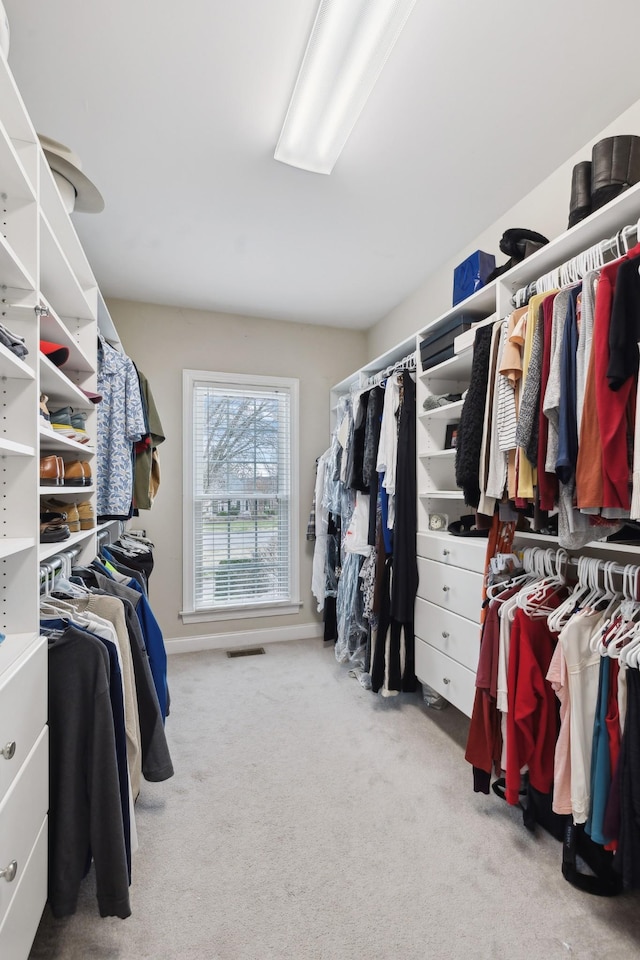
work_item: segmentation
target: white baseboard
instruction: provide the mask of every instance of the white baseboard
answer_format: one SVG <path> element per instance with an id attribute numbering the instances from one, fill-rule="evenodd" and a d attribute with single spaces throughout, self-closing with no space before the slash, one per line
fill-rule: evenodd
<path id="1" fill-rule="evenodd" d="M 306 639 L 318 638 L 323 636 L 323 625 L 319 623 L 306 624 L 215 634 L 165 639 L 165 647 L 168 655 L 172 654 L 223 649 L 235 649 L 246 647 L 260 646 L 268 643 Z"/>

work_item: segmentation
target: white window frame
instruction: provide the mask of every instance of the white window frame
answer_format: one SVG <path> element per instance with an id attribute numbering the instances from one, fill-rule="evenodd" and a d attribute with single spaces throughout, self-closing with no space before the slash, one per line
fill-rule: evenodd
<path id="1" fill-rule="evenodd" d="M 183 370 L 183 609 L 180 613 L 183 623 L 192 623 L 297 614 L 301 609 L 299 572 L 299 379 L 224 373 L 199 370 Z M 288 391 L 290 398 L 290 473 L 291 477 L 289 543 L 289 600 L 269 601 L 246 605 L 231 605 L 207 610 L 195 609 L 194 530 L 194 469 L 193 395 L 195 383 L 204 381 L 216 385 L 226 385 L 244 388 L 276 387 Z"/>

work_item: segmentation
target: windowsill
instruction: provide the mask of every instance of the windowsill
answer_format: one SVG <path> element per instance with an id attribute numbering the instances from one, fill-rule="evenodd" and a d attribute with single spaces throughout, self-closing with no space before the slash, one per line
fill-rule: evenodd
<path id="1" fill-rule="evenodd" d="M 191 623 L 210 622 L 240 619 L 261 618 L 267 616 L 293 615 L 298 614 L 303 604 L 299 601 L 288 601 L 281 603 L 257 604 L 249 606 L 240 606 L 221 608 L 213 610 L 181 611 L 180 616 L 183 623 L 187 624 Z"/>

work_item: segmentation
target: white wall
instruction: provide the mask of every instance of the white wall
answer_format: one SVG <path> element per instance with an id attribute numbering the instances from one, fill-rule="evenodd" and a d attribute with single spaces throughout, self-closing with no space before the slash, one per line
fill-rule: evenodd
<path id="1" fill-rule="evenodd" d="M 455 267 L 477 248 L 495 254 L 497 266 L 504 264 L 509 258 L 499 251 L 499 242 L 505 230 L 514 227 L 536 230 L 551 240 L 566 231 L 569 213 L 572 168 L 578 161 L 591 159 L 591 147 L 604 137 L 622 134 L 640 134 L 640 100 L 611 123 L 521 201 L 501 216 L 482 233 L 463 246 L 455 256 L 443 263 L 428 276 L 418 289 L 368 331 L 368 357 L 377 357 L 396 344 L 411 335 L 448 310 L 452 304 L 453 272 Z M 514 124 L 512 160 L 514 165 L 526 162 L 528 150 L 544 149 L 544 137 L 536 135 L 536 118 L 525 118 L 521 130 Z M 461 212 L 455 206 L 455 197 L 451 197 L 452 217 L 461 221 Z M 539 130 L 544 131 L 544 118 L 540 119 Z M 570 124 L 571 110 L 567 107 L 567 120 Z M 423 215 L 428 219 L 428 210 Z"/>
<path id="2" fill-rule="evenodd" d="M 111 300 L 107 303 L 125 350 L 149 380 L 167 439 L 160 448 L 161 486 L 152 511 L 142 511 L 134 526 L 144 526 L 154 543 L 156 563 L 150 584 L 150 599 L 168 644 L 175 639 L 174 649 L 193 649 L 208 645 L 230 646 L 319 634 L 319 619 L 310 589 L 313 544 L 305 538 L 315 479 L 315 459 L 327 448 L 329 435 L 329 387 L 363 365 L 366 359 L 366 333 L 123 301 Z M 233 373 L 295 377 L 300 379 L 300 578 L 302 606 L 299 615 L 248 619 L 184 625 L 179 617 L 182 601 L 182 369 L 202 369 Z M 217 641 L 201 640 L 204 635 L 217 635 Z M 251 634 L 266 627 L 271 635 Z"/>

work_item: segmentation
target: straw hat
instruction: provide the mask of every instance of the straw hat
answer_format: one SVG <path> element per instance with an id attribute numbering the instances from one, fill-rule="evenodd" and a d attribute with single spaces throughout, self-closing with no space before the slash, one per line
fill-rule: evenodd
<path id="1" fill-rule="evenodd" d="M 68 147 L 42 134 L 38 134 L 43 150 L 69 212 L 75 211 L 93 213 L 101 212 L 104 208 L 104 201 L 100 193 L 93 183 L 82 172 L 80 160 Z"/>

